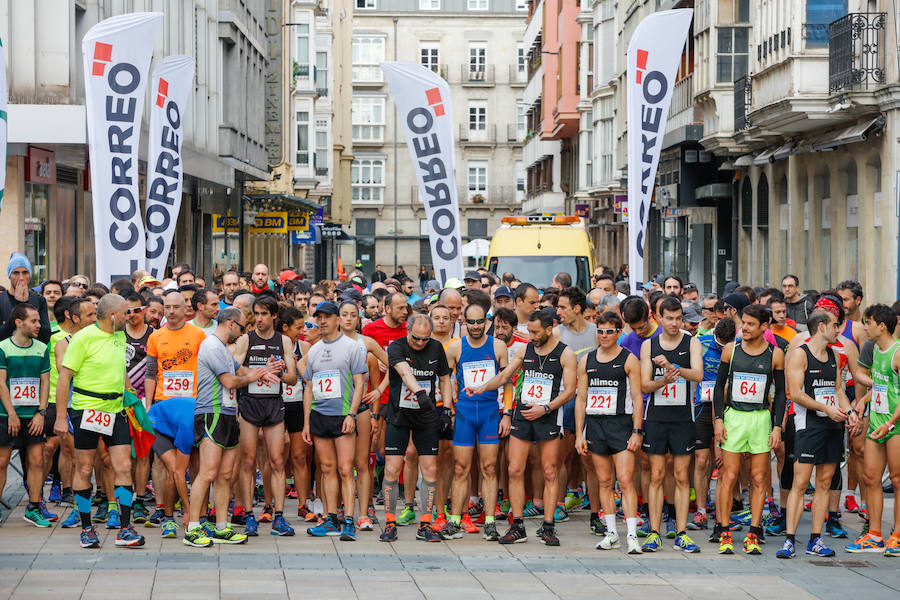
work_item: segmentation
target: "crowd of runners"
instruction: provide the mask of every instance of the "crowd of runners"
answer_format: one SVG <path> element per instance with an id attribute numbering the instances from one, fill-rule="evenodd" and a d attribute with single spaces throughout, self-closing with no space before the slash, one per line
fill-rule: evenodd
<path id="1" fill-rule="evenodd" d="M 802 291 L 797 276 L 786 275 L 779 289 L 728 284 L 720 298 L 674 276 L 655 277 L 640 296 L 628 295 L 628 284 L 606 267 L 596 269 L 588 292 L 573 286 L 570 274 L 558 273 L 551 286 L 539 290 L 522 275 L 472 270 L 446 282 L 351 270 L 344 281 L 313 281 L 290 267 L 274 273 L 261 263 L 250 273 L 227 272 L 207 281 L 181 263 L 161 282 L 141 270 L 107 288 L 80 275 L 30 288 L 32 268 L 24 255 L 14 254 L 8 263 L 9 288 L 0 292 L 0 491 L 12 459 L 20 462 L 27 482 L 26 521 L 38 527 L 70 527 L 84 548 L 99 548 L 98 526 L 116 530 L 115 545 L 133 547 L 146 543 L 137 525 L 193 547 L 244 543 L 261 532 L 291 537 L 297 528 L 310 536 L 352 541 L 363 531 L 392 543 L 408 525 L 418 540 L 436 542 L 477 534 L 490 543 L 519 544 L 534 536 L 547 546 L 560 546 L 556 525 L 578 509 L 590 512 L 584 535 L 597 535 L 596 549 L 637 554 L 664 550 L 663 537 L 684 553 L 698 553 L 706 539 L 718 553 L 733 554 L 737 533 L 747 554 L 760 554 L 767 538 L 780 537 L 779 558 L 836 555 L 825 538 L 848 538 L 840 518 L 861 518 L 862 534 L 838 550 L 900 556 L 900 502 L 885 516 L 883 484 L 900 487 L 900 406 L 899 301 L 892 306 L 864 302 L 861 284 L 845 280 L 829 291 Z M 810 531 L 797 531 L 803 511 L 812 511 Z M 285 513 L 286 499 L 297 499 L 297 515 Z"/>

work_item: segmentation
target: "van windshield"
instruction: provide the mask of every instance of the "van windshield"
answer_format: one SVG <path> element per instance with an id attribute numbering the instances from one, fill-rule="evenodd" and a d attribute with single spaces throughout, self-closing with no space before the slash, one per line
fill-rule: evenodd
<path id="1" fill-rule="evenodd" d="M 513 273 L 519 281 L 531 283 L 539 288 L 551 286 L 555 275 L 560 272 L 570 273 L 574 284 L 586 291 L 590 291 L 589 276 L 589 265 L 588 258 L 583 256 L 501 256 L 491 258 L 489 270 L 501 276 L 507 272 Z"/>

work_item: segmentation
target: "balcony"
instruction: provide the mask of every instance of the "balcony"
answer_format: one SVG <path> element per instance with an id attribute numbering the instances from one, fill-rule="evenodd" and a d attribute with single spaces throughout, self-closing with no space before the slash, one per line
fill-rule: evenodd
<path id="1" fill-rule="evenodd" d="M 465 184 L 458 186 L 459 205 L 461 209 L 472 208 L 479 208 L 490 209 L 492 212 L 496 210 L 508 210 L 519 205 L 515 186 L 494 186 L 490 185 L 483 191 L 470 191 Z M 414 207 L 425 208 L 419 200 L 419 190 L 418 185 L 411 185 L 410 190 L 410 204 Z"/>
<path id="2" fill-rule="evenodd" d="M 543 2 L 538 0 L 530 18 L 526 26 L 522 40 L 522 44 L 527 54 L 533 48 L 540 46 L 543 26 Z"/>
<path id="3" fill-rule="evenodd" d="M 829 91 L 833 93 L 842 90 L 865 90 L 874 89 L 885 82 L 883 46 L 884 42 L 886 13 L 851 13 L 831 23 L 828 27 L 829 67 Z"/>
<path id="4" fill-rule="evenodd" d="M 528 82 L 527 71 L 519 70 L 518 65 L 516 64 L 510 64 L 508 67 L 508 77 L 509 85 L 515 87 L 524 87 Z"/>
<path id="5" fill-rule="evenodd" d="M 494 69 L 494 65 L 479 65 L 465 64 L 460 66 L 460 81 L 463 86 L 482 87 L 490 87 L 495 85 Z"/>
<path id="6" fill-rule="evenodd" d="M 735 132 L 741 131 L 749 128 L 751 124 L 749 117 L 749 111 L 752 104 L 752 82 L 749 75 L 745 75 L 734 82 L 734 128 Z"/>
<path id="7" fill-rule="evenodd" d="M 515 145 L 522 145 L 525 135 L 525 131 L 519 132 L 518 125 L 514 123 L 509 123 L 511 124 L 507 124 L 507 143 Z"/>
<path id="8" fill-rule="evenodd" d="M 476 130 L 470 129 L 468 125 L 460 124 L 458 141 L 462 144 L 469 147 L 475 147 L 479 146 L 490 147 L 495 146 L 497 142 L 496 129 L 496 125 L 486 125 L 484 129 Z"/>
<path id="9" fill-rule="evenodd" d="M 667 129 L 668 132 L 694 123 L 694 106 L 693 99 L 694 95 L 693 86 L 693 74 L 692 72 L 675 83 L 670 108 Z"/>
<path id="10" fill-rule="evenodd" d="M 522 102 L 527 106 L 531 106 L 542 97 L 544 77 L 544 70 L 542 65 L 532 75 L 526 85 L 522 95 Z"/>
<path id="11" fill-rule="evenodd" d="M 523 166 L 527 168 L 542 160 L 547 157 L 557 155 L 560 150 L 560 142 L 556 140 L 542 140 L 539 135 L 532 135 L 525 143 L 523 147 Z"/>
<path id="12" fill-rule="evenodd" d="M 321 69 L 317 67 L 315 70 L 315 84 L 316 94 L 321 97 L 328 97 L 328 69 Z"/>
<path id="13" fill-rule="evenodd" d="M 383 73 L 380 64 L 352 64 L 352 85 L 360 87 L 368 86 L 377 87 L 383 86 Z"/>

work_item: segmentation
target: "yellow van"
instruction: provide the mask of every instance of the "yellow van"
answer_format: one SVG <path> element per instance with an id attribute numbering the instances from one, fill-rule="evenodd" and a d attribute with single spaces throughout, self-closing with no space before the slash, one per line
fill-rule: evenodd
<path id="1" fill-rule="evenodd" d="M 491 239 L 487 269 L 501 276 L 506 272 L 511 272 L 521 281 L 531 283 L 539 288 L 551 286 L 555 273 L 566 272 L 570 274 L 574 284 L 586 291 L 591 289 L 590 278 L 593 271 L 593 249 L 583 219 L 573 216 L 514 216 L 502 218 L 502 223 Z"/>

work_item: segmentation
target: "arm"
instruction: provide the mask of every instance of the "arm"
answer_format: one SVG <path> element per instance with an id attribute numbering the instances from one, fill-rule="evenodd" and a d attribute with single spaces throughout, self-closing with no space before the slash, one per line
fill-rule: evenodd
<path id="1" fill-rule="evenodd" d="M 147 363 L 145 374 L 145 382 L 144 386 L 145 392 L 145 399 L 152 403 L 152 401 L 156 398 L 155 394 L 158 374 L 158 360 L 156 356 L 152 356 L 148 353 L 146 357 Z"/>
<path id="2" fill-rule="evenodd" d="M 41 295 L 34 295 L 38 298 L 37 309 L 39 314 L 40 328 L 38 339 L 45 344 L 49 344 L 51 333 L 51 326 L 46 301 Z"/>
<path id="3" fill-rule="evenodd" d="M 697 338 L 691 338 L 690 347 L 690 368 L 685 368 L 679 365 L 679 369 L 680 376 L 687 380 L 695 382 L 701 382 L 703 378 L 703 369 L 702 346 Z"/>
<path id="4" fill-rule="evenodd" d="M 586 371 L 587 354 L 579 362 L 577 376 L 577 391 L 575 403 L 575 429 L 576 433 L 575 446 L 577 452 L 583 456 L 586 456 L 588 451 L 587 444 L 584 434 L 584 428 L 586 416 L 586 408 L 588 388 L 588 379 Z"/>
<path id="5" fill-rule="evenodd" d="M 626 360 L 625 369 L 628 377 L 633 406 L 633 429 L 639 430 L 643 430 L 643 397 L 640 390 L 641 369 L 638 359 L 630 353 Z M 637 452 L 641 446 L 643 437 L 641 434 L 633 433 L 629 439 L 627 448 L 633 452 Z"/>
<path id="6" fill-rule="evenodd" d="M 838 419 L 831 418 L 834 420 L 847 420 L 849 427 L 855 427 L 859 420 L 859 418 L 856 412 L 850 412 L 852 407 L 849 399 L 846 394 L 844 387 L 840 381 L 838 381 L 838 385 L 835 386 L 836 397 L 842 417 L 844 418 Z"/>
<path id="7" fill-rule="evenodd" d="M 887 422 L 881 425 L 874 430 L 869 435 L 874 441 L 882 438 L 892 430 L 900 419 L 900 404 L 900 402 Z M 900 357 L 898 357 L 899 353 L 895 353 L 892 360 L 892 368 L 895 373 L 900 373 Z"/>
<path id="8" fill-rule="evenodd" d="M 561 355 L 560 360 L 563 370 L 563 379 L 564 391 L 557 396 L 550 404 L 551 411 L 561 407 L 576 395 L 577 387 L 577 372 L 578 368 L 576 356 L 569 348 L 566 348 Z"/>
<path id="9" fill-rule="evenodd" d="M 67 406 L 69 394 L 69 390 L 73 374 L 73 371 L 66 367 L 60 366 L 57 384 L 57 415 L 54 430 L 58 435 L 62 435 L 68 432 L 67 411 Z"/>
<path id="10" fill-rule="evenodd" d="M 47 407 L 49 398 L 50 375 L 48 371 L 41 374 L 40 379 L 40 395 L 38 411 L 31 420 L 29 431 L 32 435 L 42 435 L 44 428 L 44 415 L 39 411 L 45 411 Z M 5 377 L 2 378 L 5 382 Z"/>
<path id="11" fill-rule="evenodd" d="M 646 394 L 651 394 L 662 388 L 669 383 L 674 383 L 678 378 L 678 369 L 667 369 L 664 376 L 658 380 L 653 378 L 653 372 L 654 364 L 650 357 L 650 340 L 648 339 L 642 344 L 640 360 L 641 368 L 641 391 Z"/>
<path id="12" fill-rule="evenodd" d="M 20 422 L 12 403 L 9 389 L 6 383 L 7 369 L 0 369 L 0 400 L 8 416 L 8 433 L 12 436 L 17 435 L 20 426 Z"/>
<path id="13" fill-rule="evenodd" d="M 236 340 L 232 348 L 232 354 L 236 362 L 243 364 L 249 344 L 249 336 L 245 334 Z"/>
<path id="14" fill-rule="evenodd" d="M 869 389 L 872 385 L 872 380 L 868 373 L 858 364 L 859 352 L 854 344 L 848 341 L 844 346 L 848 362 L 848 368 L 855 385 L 857 382 Z"/>
<path id="15" fill-rule="evenodd" d="M 717 372 L 717 377 L 713 395 L 713 413 L 716 420 L 723 420 L 726 389 L 730 370 L 730 363 L 733 353 L 733 342 L 729 342 L 725 347 L 722 352 L 719 368 Z"/>
<path id="16" fill-rule="evenodd" d="M 239 370 L 233 375 L 227 372 L 218 375 L 219 382 L 228 389 L 236 389 L 244 387 L 257 380 L 262 380 L 268 383 L 276 384 L 279 380 L 278 375 L 268 367 L 261 367 L 250 369 L 242 365 Z"/>
<path id="17" fill-rule="evenodd" d="M 777 449 L 782 443 L 781 437 L 782 425 L 786 411 L 787 401 L 785 389 L 785 355 L 780 349 L 776 348 L 773 355 L 773 366 L 774 396 L 772 408 L 774 419 L 774 425 L 770 436 L 769 445 L 771 449 Z"/>
<path id="18" fill-rule="evenodd" d="M 500 386 L 509 382 L 514 374 L 521 368 L 524 358 L 525 351 L 528 346 L 522 346 L 517 352 L 513 359 L 509 363 L 506 368 L 497 374 L 482 386 L 473 390 L 466 390 L 471 395 L 477 395 L 488 391 L 497 390 Z"/>
<path id="19" fill-rule="evenodd" d="M 500 370 L 504 370 L 508 367 L 509 361 L 508 351 L 504 343 L 495 339 L 494 341 L 495 359 L 496 359 Z M 514 389 L 511 380 L 503 385 L 502 404 L 504 412 L 512 408 L 514 394 Z"/>
<path id="20" fill-rule="evenodd" d="M 303 402 L 304 418 L 304 426 L 301 434 L 302 438 L 308 445 L 312 445 L 312 438 L 309 427 L 310 425 L 310 417 L 313 400 L 312 386 L 308 380 L 304 390 Z"/>
<path id="21" fill-rule="evenodd" d="M 416 394 L 423 389 L 418 383 L 409 364 L 406 361 L 396 363 L 393 368 L 401 378 L 406 387 L 414 394 Z"/>
<path id="22" fill-rule="evenodd" d="M 449 374 L 438 377 L 438 386 L 441 392 L 445 407 L 448 405 L 447 399 L 452 399 L 452 386 L 451 379 Z"/>
<path id="23" fill-rule="evenodd" d="M 286 336 L 282 334 L 283 342 L 283 351 L 285 360 L 284 360 L 286 368 L 281 375 L 281 382 L 290 385 L 295 385 L 298 381 L 296 359 L 294 355 L 291 340 Z"/>

